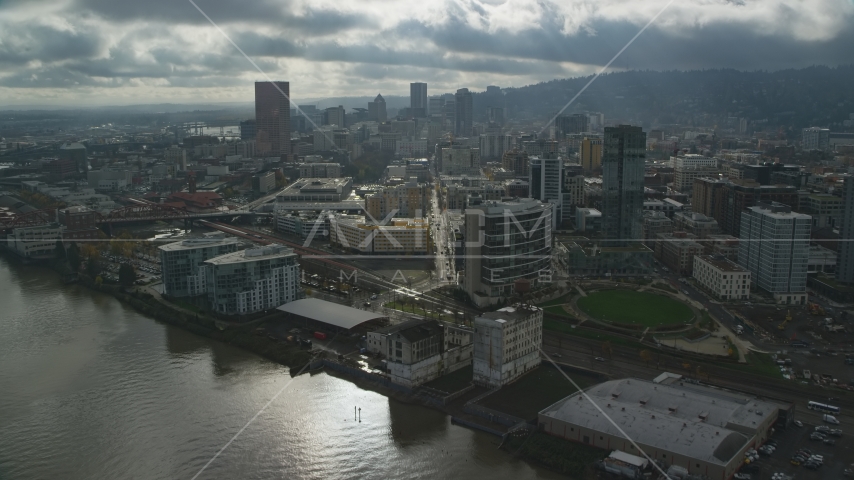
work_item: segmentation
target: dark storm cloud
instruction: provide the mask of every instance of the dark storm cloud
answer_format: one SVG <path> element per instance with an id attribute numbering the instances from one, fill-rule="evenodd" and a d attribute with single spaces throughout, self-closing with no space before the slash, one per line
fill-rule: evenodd
<path id="1" fill-rule="evenodd" d="M 848 64 L 853 60 L 850 52 L 854 37 L 854 29 L 846 29 L 843 34 L 827 41 L 801 41 L 791 36 L 767 35 L 738 25 L 717 23 L 684 31 L 670 31 L 653 26 L 645 31 L 619 58 L 611 67 L 631 69 L 685 69 L 729 67 L 745 69 L 768 68 L 782 68 L 815 64 Z M 446 24 L 433 26 L 414 21 L 397 26 L 398 33 L 418 37 L 433 43 L 439 48 L 476 55 L 487 55 L 604 66 L 639 30 L 640 26 L 619 22 L 599 22 L 592 25 L 595 34 L 581 31 L 572 36 L 563 36 L 557 21 L 547 21 L 538 29 L 527 30 L 514 34 L 494 34 L 474 28 L 457 19 L 451 19 Z"/>
<path id="2" fill-rule="evenodd" d="M 0 32 L 0 64 L 13 65 L 21 65 L 33 60 L 48 62 L 73 58 L 86 58 L 96 55 L 103 44 L 102 40 L 97 33 L 89 31 L 76 31 L 62 30 L 42 25 L 11 25 Z"/>
<path id="3" fill-rule="evenodd" d="M 311 9 L 304 15 L 294 14 L 295 7 L 294 2 L 286 0 L 252 0 L 246 1 L 224 0 L 194 0 L 197 6 L 217 24 L 226 25 L 241 22 L 269 25 L 288 31 L 310 32 L 315 35 L 324 35 L 358 27 L 372 27 L 376 24 L 366 16 L 359 14 L 350 14 L 329 10 L 317 10 Z M 88 11 L 97 16 L 110 21 L 135 23 L 141 21 L 165 22 L 171 24 L 208 24 L 208 22 L 188 0 L 77 0 L 68 11 Z"/>

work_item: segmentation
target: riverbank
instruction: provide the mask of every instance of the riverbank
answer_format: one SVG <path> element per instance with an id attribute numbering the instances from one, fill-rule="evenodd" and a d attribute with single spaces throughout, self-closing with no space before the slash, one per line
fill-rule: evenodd
<path id="1" fill-rule="evenodd" d="M 292 376 L 303 369 L 309 361 L 325 357 L 332 362 L 336 361 L 325 353 L 315 356 L 309 352 L 293 345 L 280 343 L 263 335 L 255 335 L 255 327 L 227 326 L 210 317 L 176 306 L 169 305 L 167 300 L 158 300 L 148 293 L 134 289 L 125 290 L 116 285 L 98 284 L 85 275 L 80 275 L 77 284 L 89 290 L 110 295 L 124 305 L 157 322 L 167 324 L 197 335 L 224 343 L 258 355 L 276 363 L 289 367 Z M 497 446 L 506 431 L 507 427 L 465 412 L 464 407 L 469 400 L 484 393 L 486 389 L 475 388 L 445 404 L 441 404 L 407 389 L 396 389 L 371 380 L 325 367 L 324 372 L 328 375 L 344 380 L 361 389 L 374 392 L 404 404 L 425 407 L 451 417 L 453 423 L 464 426 L 468 429 L 492 433 Z M 525 462 L 535 462 L 535 454 Z M 537 462 L 551 470 L 545 463 Z"/>
<path id="2" fill-rule="evenodd" d="M 218 328 L 216 320 L 172 306 L 156 300 L 151 294 L 142 292 L 136 289 L 126 290 L 117 285 L 98 284 L 85 274 L 79 274 L 77 283 L 89 289 L 110 295 L 139 312 L 156 320 L 188 331 L 192 333 L 238 347 L 280 364 L 288 367 L 293 376 L 306 366 L 311 359 L 310 353 L 296 345 L 277 342 L 265 336 L 253 335 L 252 330 L 254 326 L 230 326 L 226 328 Z"/>

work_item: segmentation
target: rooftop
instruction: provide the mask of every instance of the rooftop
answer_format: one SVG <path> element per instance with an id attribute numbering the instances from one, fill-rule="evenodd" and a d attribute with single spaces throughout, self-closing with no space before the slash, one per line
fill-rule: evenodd
<path id="1" fill-rule="evenodd" d="M 292 249 L 278 244 L 273 244 L 266 246 L 257 248 L 253 248 L 234 252 L 218 256 L 205 261 L 205 263 L 219 265 L 258 261 L 284 257 L 292 255 L 296 255 Z"/>
<path id="2" fill-rule="evenodd" d="M 750 398 L 736 393 L 710 389 L 702 386 L 677 384 L 664 385 L 634 378 L 609 381 L 589 388 L 586 393 L 624 432 L 636 442 L 682 455 L 720 465 L 728 463 L 752 437 L 752 433 L 738 433 L 756 431 L 759 425 L 770 416 L 776 415 L 778 405 Z M 541 415 L 612 435 L 623 436 L 620 432 L 594 405 L 579 393 L 562 400 L 541 411 Z"/>
<path id="3" fill-rule="evenodd" d="M 698 255 L 694 258 L 698 258 L 720 270 L 728 272 L 748 272 L 748 270 L 734 262 L 721 255 Z"/>
<path id="4" fill-rule="evenodd" d="M 518 305 L 505 307 L 493 312 L 487 312 L 477 317 L 475 321 L 482 320 L 491 320 L 500 323 L 513 322 L 526 320 L 536 313 L 541 311 L 541 309 L 532 305 Z"/>
<path id="5" fill-rule="evenodd" d="M 351 329 L 365 322 L 385 318 L 382 314 L 360 310 L 342 305 L 313 298 L 297 300 L 277 307 L 277 310 L 331 325 L 337 327 L 347 329 Z"/>
<path id="6" fill-rule="evenodd" d="M 235 244 L 239 242 L 237 238 L 223 235 L 225 234 L 209 234 L 203 237 L 188 239 L 164 245 L 157 247 L 162 251 L 170 251 L 189 250 L 201 248 L 205 248 L 218 245 Z"/>

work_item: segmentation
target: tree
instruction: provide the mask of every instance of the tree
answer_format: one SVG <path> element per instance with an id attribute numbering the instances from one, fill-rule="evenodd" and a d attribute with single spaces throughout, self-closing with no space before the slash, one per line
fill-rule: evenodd
<path id="1" fill-rule="evenodd" d="M 136 279 L 136 275 L 133 266 L 127 263 L 121 263 L 119 270 L 119 281 L 122 286 L 127 287 L 133 285 Z"/>
<path id="2" fill-rule="evenodd" d="M 55 249 L 55 253 L 56 257 L 58 260 L 62 260 L 66 259 L 66 251 L 63 245 L 62 240 L 57 240 L 56 242 Z"/>
<path id="3" fill-rule="evenodd" d="M 90 257 L 87 262 L 86 271 L 87 275 L 94 278 L 100 273 L 101 269 L 100 262 L 98 257 Z"/>
<path id="4" fill-rule="evenodd" d="M 79 269 L 80 265 L 80 253 L 76 243 L 72 243 L 68 249 L 66 253 L 66 257 L 68 261 L 71 271 L 76 273 Z"/>
<path id="5" fill-rule="evenodd" d="M 645 349 L 640 351 L 640 357 L 642 361 L 644 361 L 647 366 L 649 366 L 649 364 L 652 359 L 652 354 L 649 350 Z"/>

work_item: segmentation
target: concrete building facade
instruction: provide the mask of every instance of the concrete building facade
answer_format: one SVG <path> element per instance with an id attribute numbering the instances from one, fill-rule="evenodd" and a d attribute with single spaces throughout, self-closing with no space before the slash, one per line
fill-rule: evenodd
<path id="1" fill-rule="evenodd" d="M 792 212 L 789 206 L 777 203 L 766 204 L 761 203 L 746 210 L 741 219 L 741 231 L 739 249 L 739 264 L 751 272 L 754 284 L 773 295 L 776 302 L 784 304 L 805 304 L 807 299 L 806 289 L 810 234 L 812 220 L 809 215 Z"/>
<path id="2" fill-rule="evenodd" d="M 717 255 L 698 255 L 694 257 L 693 277 L 704 289 L 720 300 L 750 300 L 751 273 L 746 269 L 725 257 Z"/>
<path id="3" fill-rule="evenodd" d="M 473 370 L 473 383 L 493 388 L 509 384 L 541 363 L 540 348 L 542 344 L 542 332 L 543 310 L 531 305 L 516 304 L 493 312 L 488 312 L 475 318 L 473 338 L 474 349 Z"/>
<path id="4" fill-rule="evenodd" d="M 290 248 L 274 244 L 268 246 L 233 252 L 206 260 L 200 270 L 205 273 L 208 300 L 213 311 L 228 315 L 244 315 L 275 308 L 283 304 L 299 299 L 300 272 L 297 254 Z"/>

